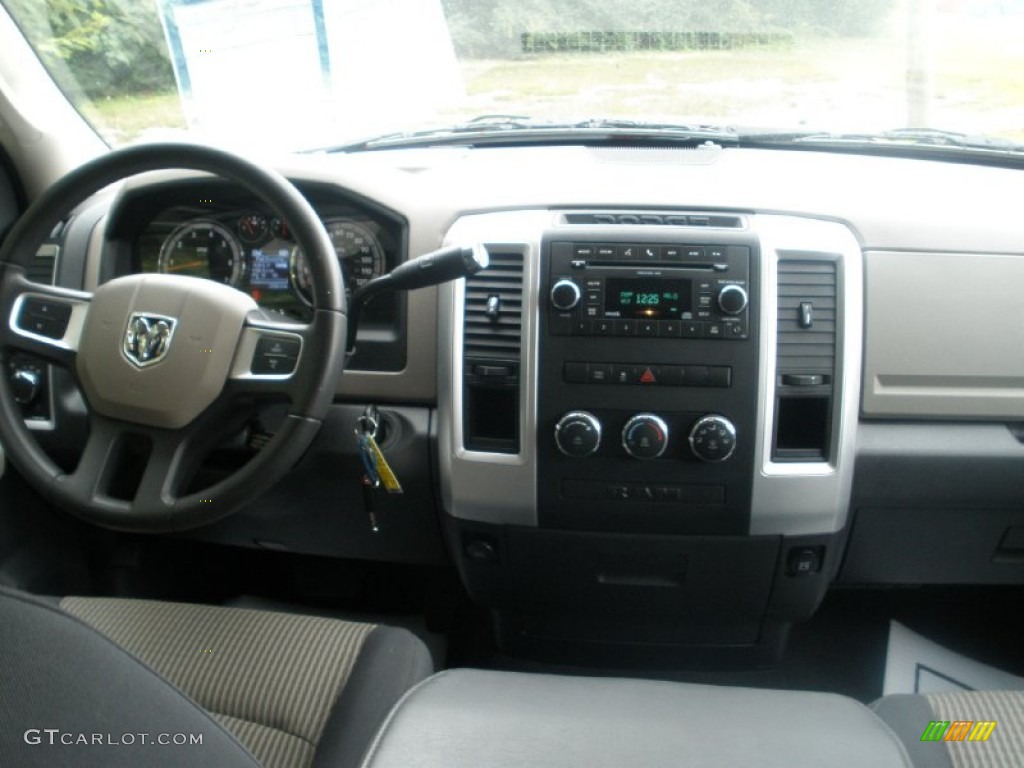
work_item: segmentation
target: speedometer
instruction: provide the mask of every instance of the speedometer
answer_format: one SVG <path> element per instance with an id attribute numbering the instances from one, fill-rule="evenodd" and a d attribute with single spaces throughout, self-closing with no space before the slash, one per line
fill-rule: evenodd
<path id="1" fill-rule="evenodd" d="M 385 261 L 383 249 L 378 239 L 369 226 L 351 219 L 334 218 L 323 221 L 342 269 L 347 293 L 352 292 L 385 272 Z M 305 255 L 297 248 L 292 255 L 291 277 L 296 290 L 302 300 L 308 304 L 312 303 L 312 278 Z"/>
<path id="2" fill-rule="evenodd" d="M 171 233 L 161 248 L 157 269 L 162 273 L 185 275 L 210 279 L 236 287 L 240 286 L 244 268 L 244 262 L 240 244 L 224 226 L 210 221 L 192 221 L 181 225 Z"/>

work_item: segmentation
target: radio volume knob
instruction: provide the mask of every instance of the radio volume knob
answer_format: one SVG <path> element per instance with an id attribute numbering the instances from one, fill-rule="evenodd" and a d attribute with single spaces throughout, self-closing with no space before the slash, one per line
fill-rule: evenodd
<path id="1" fill-rule="evenodd" d="M 732 315 L 738 315 L 748 306 L 748 296 L 746 291 L 742 286 L 731 284 L 723 287 L 719 293 L 717 301 L 720 308 L 725 314 Z"/>
<path id="2" fill-rule="evenodd" d="M 737 441 L 735 426 L 725 417 L 718 415 L 708 415 L 699 419 L 692 428 L 689 435 L 689 443 L 694 454 L 704 462 L 720 462 L 729 458 L 735 450 Z"/>
<path id="3" fill-rule="evenodd" d="M 642 459 L 650 459 L 660 457 L 666 449 L 668 443 L 669 429 L 664 420 L 654 414 L 642 413 L 634 416 L 627 421 L 622 431 L 622 445 L 626 452 L 635 458 Z"/>
<path id="4" fill-rule="evenodd" d="M 580 458 L 588 456 L 596 452 L 600 446 L 601 438 L 601 425 L 599 420 L 589 412 L 583 411 L 571 411 L 563 416 L 555 426 L 555 441 L 560 451 L 567 456 Z"/>
<path id="5" fill-rule="evenodd" d="M 582 295 L 579 286 L 572 280 L 563 278 L 557 281 L 551 289 L 550 298 L 552 304 L 558 311 L 569 311 L 576 307 L 579 303 Z"/>

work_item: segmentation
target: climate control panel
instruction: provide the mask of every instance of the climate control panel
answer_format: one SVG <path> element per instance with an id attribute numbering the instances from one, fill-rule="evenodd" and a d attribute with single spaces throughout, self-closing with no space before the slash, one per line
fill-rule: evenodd
<path id="1" fill-rule="evenodd" d="M 711 463 L 727 461 L 737 448 L 737 429 L 730 420 L 718 414 L 709 414 L 697 417 L 690 426 L 685 443 L 688 447 L 689 455 L 674 455 L 673 458 L 692 458 Z M 599 418 L 589 411 L 573 410 L 563 415 L 555 424 L 554 441 L 562 455 L 575 458 L 585 458 L 595 455 L 604 447 L 604 454 L 615 453 L 616 447 L 611 444 L 605 446 L 602 442 L 604 426 Z M 629 417 L 621 427 L 619 447 L 624 454 L 634 459 L 645 460 L 663 458 L 670 444 L 671 428 L 664 418 L 654 413 L 638 413 Z"/>

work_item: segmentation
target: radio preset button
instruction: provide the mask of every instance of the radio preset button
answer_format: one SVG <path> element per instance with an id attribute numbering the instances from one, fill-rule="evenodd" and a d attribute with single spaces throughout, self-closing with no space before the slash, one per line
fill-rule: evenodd
<path id="1" fill-rule="evenodd" d="M 597 319 L 599 320 L 594 320 L 591 327 L 593 335 L 602 336 L 611 336 L 613 333 L 613 326 L 612 321 Z"/>
<path id="2" fill-rule="evenodd" d="M 681 336 L 681 324 L 677 321 L 660 321 L 660 328 L 659 335 L 663 338 L 677 338 Z"/>
<path id="3" fill-rule="evenodd" d="M 704 323 L 700 322 L 683 322 L 681 326 L 681 335 L 685 338 L 701 338 L 704 334 Z"/>
<path id="4" fill-rule="evenodd" d="M 636 336 L 637 334 L 636 322 L 632 320 L 614 320 L 614 335 L 619 336 Z"/>
<path id="5" fill-rule="evenodd" d="M 643 337 L 657 337 L 659 333 L 659 323 L 655 319 L 650 321 L 637 321 L 637 335 Z"/>

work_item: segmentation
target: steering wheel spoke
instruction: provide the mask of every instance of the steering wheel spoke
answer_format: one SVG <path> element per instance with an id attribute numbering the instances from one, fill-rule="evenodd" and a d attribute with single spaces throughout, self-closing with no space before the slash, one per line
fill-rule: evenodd
<path id="1" fill-rule="evenodd" d="M 266 318 L 261 311 L 250 313 L 243 328 L 226 389 L 231 396 L 257 398 L 294 400 L 302 382 L 303 363 L 314 353 L 310 342 L 315 324 L 284 323 Z"/>
<path id="2" fill-rule="evenodd" d="M 5 287 L 5 294 L 0 301 L 0 306 L 11 308 L 0 326 L 0 346 L 25 353 L 65 367 L 72 367 L 78 350 L 81 334 L 92 298 L 91 294 L 35 283 L 22 279 L 13 279 Z"/>

